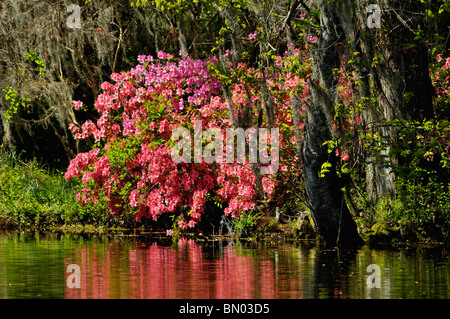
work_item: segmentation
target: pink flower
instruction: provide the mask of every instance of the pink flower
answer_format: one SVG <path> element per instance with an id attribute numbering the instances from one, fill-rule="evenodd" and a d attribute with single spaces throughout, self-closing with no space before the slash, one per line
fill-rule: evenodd
<path id="1" fill-rule="evenodd" d="M 307 41 L 308 41 L 312 43 L 316 43 L 318 41 L 318 37 L 316 36 L 312 37 L 314 36 L 308 35 L 307 37 Z"/>
<path id="2" fill-rule="evenodd" d="M 166 236 L 173 236 L 173 232 L 175 232 L 171 229 L 167 229 L 169 230 L 166 230 Z"/>
<path id="3" fill-rule="evenodd" d="M 80 130 L 80 128 L 73 123 L 70 123 L 69 125 L 69 129 L 74 133 L 78 133 Z"/>
<path id="4" fill-rule="evenodd" d="M 170 58 L 173 58 L 173 55 L 171 54 L 166 53 L 162 51 L 160 51 L 157 53 L 157 57 L 162 60 Z"/>
<path id="5" fill-rule="evenodd" d="M 129 195 L 130 204 L 133 208 L 137 207 L 138 203 L 139 195 L 139 191 L 137 190 L 132 190 L 130 196 Z"/>
<path id="6" fill-rule="evenodd" d="M 344 154 L 346 155 L 342 155 L 341 158 L 343 161 L 348 161 L 350 157 L 348 156 L 350 155 Z"/>
<path id="7" fill-rule="evenodd" d="M 188 230 L 186 229 L 188 228 L 184 220 L 182 220 L 179 222 L 179 226 L 182 231 Z"/>
<path id="8" fill-rule="evenodd" d="M 138 55 L 137 60 L 140 62 L 138 63 L 144 64 L 146 61 L 147 57 L 144 55 Z"/>
<path id="9" fill-rule="evenodd" d="M 257 30 L 252 33 L 248 35 L 248 38 L 251 40 L 256 40 L 257 38 L 258 32 Z"/>
<path id="10" fill-rule="evenodd" d="M 72 101 L 72 102 L 74 106 L 75 110 L 80 110 L 82 108 L 83 104 L 83 102 L 81 101 Z"/>
<path id="11" fill-rule="evenodd" d="M 196 222 L 195 220 L 191 219 L 188 224 L 187 226 L 190 228 L 193 228 L 195 226 Z"/>

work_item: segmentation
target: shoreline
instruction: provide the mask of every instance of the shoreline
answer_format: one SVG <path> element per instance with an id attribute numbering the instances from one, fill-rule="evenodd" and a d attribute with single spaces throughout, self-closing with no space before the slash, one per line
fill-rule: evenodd
<path id="1" fill-rule="evenodd" d="M 52 233 L 65 233 L 95 235 L 116 235 L 128 237 L 174 241 L 182 237 L 192 238 L 197 243 L 210 243 L 220 241 L 237 241 L 251 243 L 280 244 L 302 244 L 323 246 L 319 239 L 315 237 L 303 238 L 298 236 L 298 230 L 290 223 L 278 223 L 271 229 L 264 229 L 264 225 L 260 225 L 245 236 L 236 233 L 232 234 L 217 234 L 210 232 L 193 231 L 189 232 L 178 232 L 173 235 L 167 235 L 165 231 L 148 229 L 144 226 L 136 227 L 131 227 L 100 225 L 87 224 L 83 225 L 79 224 L 69 224 L 46 226 L 35 225 L 31 227 L 15 226 L 10 222 L 5 223 L 4 216 L 0 217 L 0 232 Z M 443 241 L 439 241 L 431 239 L 419 240 L 402 240 L 399 236 L 387 237 L 383 237 L 370 232 L 361 233 L 360 235 L 364 242 L 359 248 L 363 246 L 369 246 L 373 248 L 417 247 L 425 246 L 450 248 L 450 239 L 448 233 Z M 269 216 L 265 218 L 275 220 Z"/>
<path id="2" fill-rule="evenodd" d="M 182 232 L 174 222 L 173 216 L 162 215 L 157 223 L 146 220 L 137 224 L 130 214 L 123 215 L 120 220 L 111 215 L 103 202 L 81 206 L 76 200 L 75 191 L 80 187 L 79 182 L 67 182 L 62 172 L 49 170 L 36 161 L 23 162 L 18 159 L 12 163 L 4 162 L 0 159 L 0 229 L 10 229 L 47 232 L 54 231 L 93 233 L 122 232 L 128 234 L 160 232 L 165 236 L 166 229 L 172 229 L 175 236 L 186 235 L 201 240 L 216 234 L 225 225 L 226 230 L 233 233 L 222 236 L 228 238 L 266 242 L 289 242 L 312 241 L 316 244 L 321 244 L 317 238 L 309 211 L 296 202 L 288 203 L 273 203 L 272 207 L 286 207 L 287 215 L 280 211 L 277 218 L 272 216 L 273 210 L 258 207 L 241 215 L 240 219 L 226 220 L 226 224 L 221 225 L 221 219 L 224 215 L 223 208 L 214 210 L 207 214 L 198 229 Z M 360 210 L 353 210 L 352 214 L 365 244 L 386 245 L 410 245 L 427 243 L 450 245 L 450 233 L 449 224 L 443 219 L 425 223 L 412 224 L 405 223 L 395 216 L 391 216 L 389 211 L 383 211 L 384 205 L 377 205 L 370 213 L 362 214 Z M 295 210 L 299 213 L 291 215 Z"/>

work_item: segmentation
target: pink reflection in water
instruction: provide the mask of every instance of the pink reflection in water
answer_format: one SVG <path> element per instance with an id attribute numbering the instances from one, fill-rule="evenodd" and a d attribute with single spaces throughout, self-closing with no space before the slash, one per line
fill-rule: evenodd
<path id="1" fill-rule="evenodd" d="M 77 299 L 97 298 L 106 299 L 111 298 L 186 299 L 263 298 L 279 298 L 283 293 L 280 289 L 286 289 L 290 292 L 283 298 L 302 298 L 302 284 L 301 279 L 297 277 L 295 281 L 287 281 L 284 285 L 280 285 L 273 260 L 263 256 L 248 256 L 239 254 L 239 250 L 232 247 L 223 247 L 219 256 L 215 259 L 207 259 L 202 248 L 191 239 L 183 239 L 179 241 L 177 248 L 159 246 L 155 243 L 147 246 L 138 243 L 133 247 L 124 248 L 120 243 L 114 243 L 102 245 L 79 245 L 74 258 L 65 258 L 66 267 L 73 262 L 81 266 L 81 288 L 77 289 L 66 287 L 65 297 Z"/>

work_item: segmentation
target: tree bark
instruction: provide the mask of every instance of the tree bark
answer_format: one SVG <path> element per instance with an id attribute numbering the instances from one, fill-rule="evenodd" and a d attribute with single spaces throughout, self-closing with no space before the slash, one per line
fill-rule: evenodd
<path id="1" fill-rule="evenodd" d="M 188 37 L 190 26 L 190 12 L 180 12 L 179 17 L 178 25 L 179 33 L 179 44 L 180 50 L 183 56 L 184 56 L 188 55 L 189 51 L 188 41 Z"/>
<path id="2" fill-rule="evenodd" d="M 331 139 L 331 135 L 326 125 L 324 114 L 319 104 L 311 102 L 308 107 L 305 125 L 304 126 L 304 143 L 302 153 L 304 169 L 306 192 L 309 204 L 316 230 L 324 240 L 327 245 L 341 245 L 348 246 L 363 243 L 357 231 L 357 227 L 347 207 L 342 189 L 345 185 L 336 172 L 336 158 L 333 153 L 328 154 L 327 149 L 323 144 L 323 142 Z M 331 170 L 322 177 L 319 176 L 322 164 L 328 160 L 332 165 Z"/>
<path id="3" fill-rule="evenodd" d="M 333 128 L 334 106 L 339 103 L 337 91 L 338 84 L 332 69 L 339 69 L 344 53 L 349 60 L 356 51 L 361 58 L 361 63 L 355 71 L 360 83 L 354 93 L 357 100 L 365 103 L 362 113 L 362 123 L 366 130 L 379 133 L 387 139 L 388 143 L 377 154 L 370 150 L 365 163 L 367 192 L 374 203 L 385 197 L 395 194 L 395 177 L 390 167 L 398 160 L 389 156 L 389 150 L 397 138 L 397 129 L 389 124 L 390 120 L 397 119 L 401 121 L 415 119 L 419 120 L 433 117 L 432 97 L 432 88 L 429 76 L 427 50 L 426 44 L 418 39 L 416 31 L 420 25 L 425 26 L 422 6 L 418 1 L 382 0 L 369 2 L 344 0 L 338 2 L 322 1 L 320 23 L 321 32 L 317 47 L 312 49 L 313 67 L 313 74 L 310 86 L 310 102 L 307 109 L 304 131 L 305 136 L 302 154 L 304 163 L 306 190 L 314 222 L 319 233 L 328 244 L 359 242 L 356 226 L 347 207 L 341 190 L 346 184 L 336 173 L 335 167 L 337 159 L 334 153 L 329 154 L 323 142 L 336 139 L 336 133 Z M 377 4 L 381 11 L 381 28 L 369 28 L 367 7 L 372 3 Z M 332 166 L 324 178 L 319 177 L 322 164 L 328 161 Z"/>
<path id="4" fill-rule="evenodd" d="M 325 141 L 333 140 L 335 133 L 333 129 L 333 114 L 334 106 L 338 103 L 337 86 L 337 81 L 333 74 L 333 69 L 340 66 L 341 56 L 336 47 L 337 41 L 345 41 L 344 22 L 349 16 L 350 12 L 348 2 L 342 3 L 322 3 L 320 23 L 321 32 L 317 48 L 313 49 L 313 75 L 310 84 L 310 102 L 307 108 L 304 129 L 304 143 L 302 153 L 304 168 L 306 192 L 310 208 L 316 229 L 327 245 L 343 245 L 348 246 L 362 243 L 356 225 L 346 204 L 342 189 L 345 185 L 344 181 L 336 174 L 336 154 L 328 152 L 328 147 L 323 145 Z M 323 163 L 328 161 L 332 166 L 323 178 L 319 176 Z"/>
<path id="5" fill-rule="evenodd" d="M 367 131 L 376 132 L 389 139 L 392 145 L 396 140 L 397 131 L 393 126 L 385 125 L 386 121 L 397 119 L 420 119 L 433 117 L 432 96 L 433 91 L 428 69 L 427 46 L 416 38 L 415 30 L 420 26 L 425 26 L 423 5 L 416 1 L 394 1 L 381 0 L 370 2 L 379 5 L 381 12 L 381 29 L 367 27 L 367 2 L 361 0 L 355 5 L 354 30 L 358 37 L 353 40 L 353 45 L 361 54 L 365 67 L 357 72 L 361 85 L 358 93 L 359 99 L 364 98 L 377 97 L 376 101 L 377 105 L 366 104 L 362 113 L 362 123 Z M 366 188 L 369 199 L 374 203 L 387 196 L 395 194 L 396 190 L 394 185 L 395 177 L 390 168 L 398 159 L 387 157 L 389 151 L 389 145 L 378 154 L 369 154 L 366 159 Z"/>

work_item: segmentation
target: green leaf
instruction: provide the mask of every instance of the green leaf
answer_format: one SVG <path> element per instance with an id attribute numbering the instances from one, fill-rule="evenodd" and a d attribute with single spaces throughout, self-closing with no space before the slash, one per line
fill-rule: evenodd
<path id="1" fill-rule="evenodd" d="M 321 171 L 319 173 L 319 177 L 323 178 L 324 176 L 325 178 L 325 174 L 329 172 L 330 170 L 328 169 L 332 167 L 332 164 L 328 162 L 324 162 L 326 163 L 323 163 L 321 167 Z"/>

